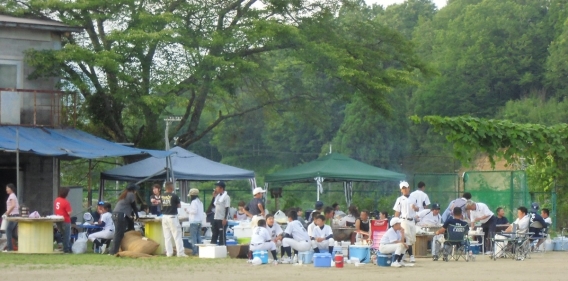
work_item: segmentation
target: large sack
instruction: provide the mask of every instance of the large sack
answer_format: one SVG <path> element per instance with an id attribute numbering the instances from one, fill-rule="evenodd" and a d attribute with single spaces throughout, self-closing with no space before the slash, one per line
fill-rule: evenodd
<path id="1" fill-rule="evenodd" d="M 116 254 L 114 255 L 117 257 L 122 257 L 139 258 L 143 258 L 154 257 L 152 256 L 147 254 L 134 252 L 132 251 L 123 251 Z"/>
<path id="2" fill-rule="evenodd" d="M 78 239 L 73 243 L 72 248 L 72 252 L 75 254 L 82 254 L 86 252 L 87 250 L 87 238 L 86 233 L 82 232 L 80 234 L 79 232 Z"/>
<path id="3" fill-rule="evenodd" d="M 142 235 L 140 232 L 134 231 L 129 231 L 125 233 L 123 239 L 122 238 L 120 247 L 122 250 L 123 251 L 129 251 L 130 249 L 130 245 L 134 242 L 142 239 Z"/>
<path id="4" fill-rule="evenodd" d="M 147 238 L 145 238 L 132 242 L 129 246 L 128 251 L 147 254 L 150 255 L 154 253 L 157 249 L 159 246 L 159 244 L 152 240 Z"/>

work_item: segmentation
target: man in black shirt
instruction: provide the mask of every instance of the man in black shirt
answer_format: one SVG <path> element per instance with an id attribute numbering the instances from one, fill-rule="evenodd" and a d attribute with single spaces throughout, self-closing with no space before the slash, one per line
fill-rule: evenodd
<path id="1" fill-rule="evenodd" d="M 498 207 L 496 210 L 497 217 L 495 223 L 497 225 L 507 225 L 509 224 L 508 220 L 505 216 L 505 212 L 503 208 L 502 207 Z"/>
<path id="2" fill-rule="evenodd" d="M 265 204 L 263 198 L 262 200 L 263 194 L 266 191 L 259 187 L 256 187 L 253 191 L 253 198 L 244 209 L 248 217 L 251 218 L 256 215 L 265 216 Z"/>
<path id="3" fill-rule="evenodd" d="M 166 193 L 161 196 L 162 224 L 166 251 L 166 255 L 169 257 L 173 256 L 173 248 L 172 243 L 175 242 L 177 255 L 179 257 L 188 257 L 185 253 L 182 237 L 182 229 L 178 217 L 178 213 L 177 209 L 181 207 L 181 203 L 179 197 L 174 192 L 174 187 L 172 182 L 167 182 L 165 187 Z"/>
<path id="4" fill-rule="evenodd" d="M 445 221 L 442 227 L 436 233 L 436 235 L 441 235 L 445 233 L 450 227 L 450 225 L 457 226 L 465 227 L 465 234 L 466 236 L 469 230 L 468 222 L 462 220 L 463 214 L 462 216 L 462 211 L 461 207 L 454 207 L 453 212 L 453 217 L 452 217 Z M 436 241 L 436 245 L 435 245 L 438 249 L 434 258 L 435 262 L 438 258 L 439 252 L 439 248 L 438 246 L 440 243 Z M 444 256 L 444 260 L 447 260 L 447 254 L 444 250 L 443 252 Z"/>

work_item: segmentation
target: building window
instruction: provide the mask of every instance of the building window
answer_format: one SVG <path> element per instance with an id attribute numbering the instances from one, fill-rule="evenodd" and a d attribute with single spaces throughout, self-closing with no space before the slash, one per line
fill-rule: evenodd
<path id="1" fill-rule="evenodd" d="M 12 89 L 17 88 L 22 88 L 22 64 L 20 61 L 6 60 L 0 60 L 0 88 L 8 88 Z"/>

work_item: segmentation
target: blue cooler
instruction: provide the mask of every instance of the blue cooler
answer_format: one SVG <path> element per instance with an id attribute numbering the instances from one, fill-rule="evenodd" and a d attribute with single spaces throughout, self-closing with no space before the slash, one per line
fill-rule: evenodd
<path id="1" fill-rule="evenodd" d="M 390 267 L 391 265 L 391 263 L 393 263 L 395 258 L 394 255 L 390 254 L 385 254 L 377 253 L 377 265 L 383 267 Z"/>
<path id="2" fill-rule="evenodd" d="M 369 263 L 371 259 L 370 248 L 370 246 L 366 245 L 350 245 L 349 248 L 349 258 L 358 258 L 361 264 L 362 263 Z"/>
<path id="3" fill-rule="evenodd" d="M 331 263 L 332 259 L 331 254 L 327 253 L 314 253 L 313 257 L 314 259 L 314 267 L 331 267 Z"/>
<path id="4" fill-rule="evenodd" d="M 303 264 L 311 264 L 313 261 L 314 252 L 310 250 L 310 251 L 299 252 L 298 254 L 298 258 L 300 261 L 301 259 Z"/>
<path id="5" fill-rule="evenodd" d="M 477 255 L 479 255 L 481 251 L 481 245 L 470 245 L 469 248 L 470 251 L 472 251 L 472 254 Z"/>
<path id="6" fill-rule="evenodd" d="M 261 259 L 263 265 L 268 263 L 268 251 L 262 250 L 256 250 L 258 251 L 254 251 L 252 257 L 253 255 L 253 259 L 257 257 Z"/>

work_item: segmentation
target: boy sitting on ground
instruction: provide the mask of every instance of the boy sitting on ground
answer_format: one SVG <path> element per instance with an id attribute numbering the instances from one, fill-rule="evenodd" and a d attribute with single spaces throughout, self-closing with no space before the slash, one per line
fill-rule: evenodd
<path id="1" fill-rule="evenodd" d="M 277 262 L 277 257 L 276 244 L 272 240 L 271 236 L 266 226 L 266 220 L 262 219 L 257 221 L 257 225 L 253 230 L 251 238 L 249 256 L 249 261 L 252 257 L 252 251 L 262 250 L 271 251 L 275 262 Z"/>
<path id="2" fill-rule="evenodd" d="M 333 233 L 331 228 L 329 225 L 325 225 L 325 217 L 322 215 L 318 215 L 314 221 L 316 224 L 312 231 L 311 239 L 312 247 L 315 253 L 320 253 L 320 251 L 329 251 L 330 255 L 333 251 L 334 245 Z"/>

